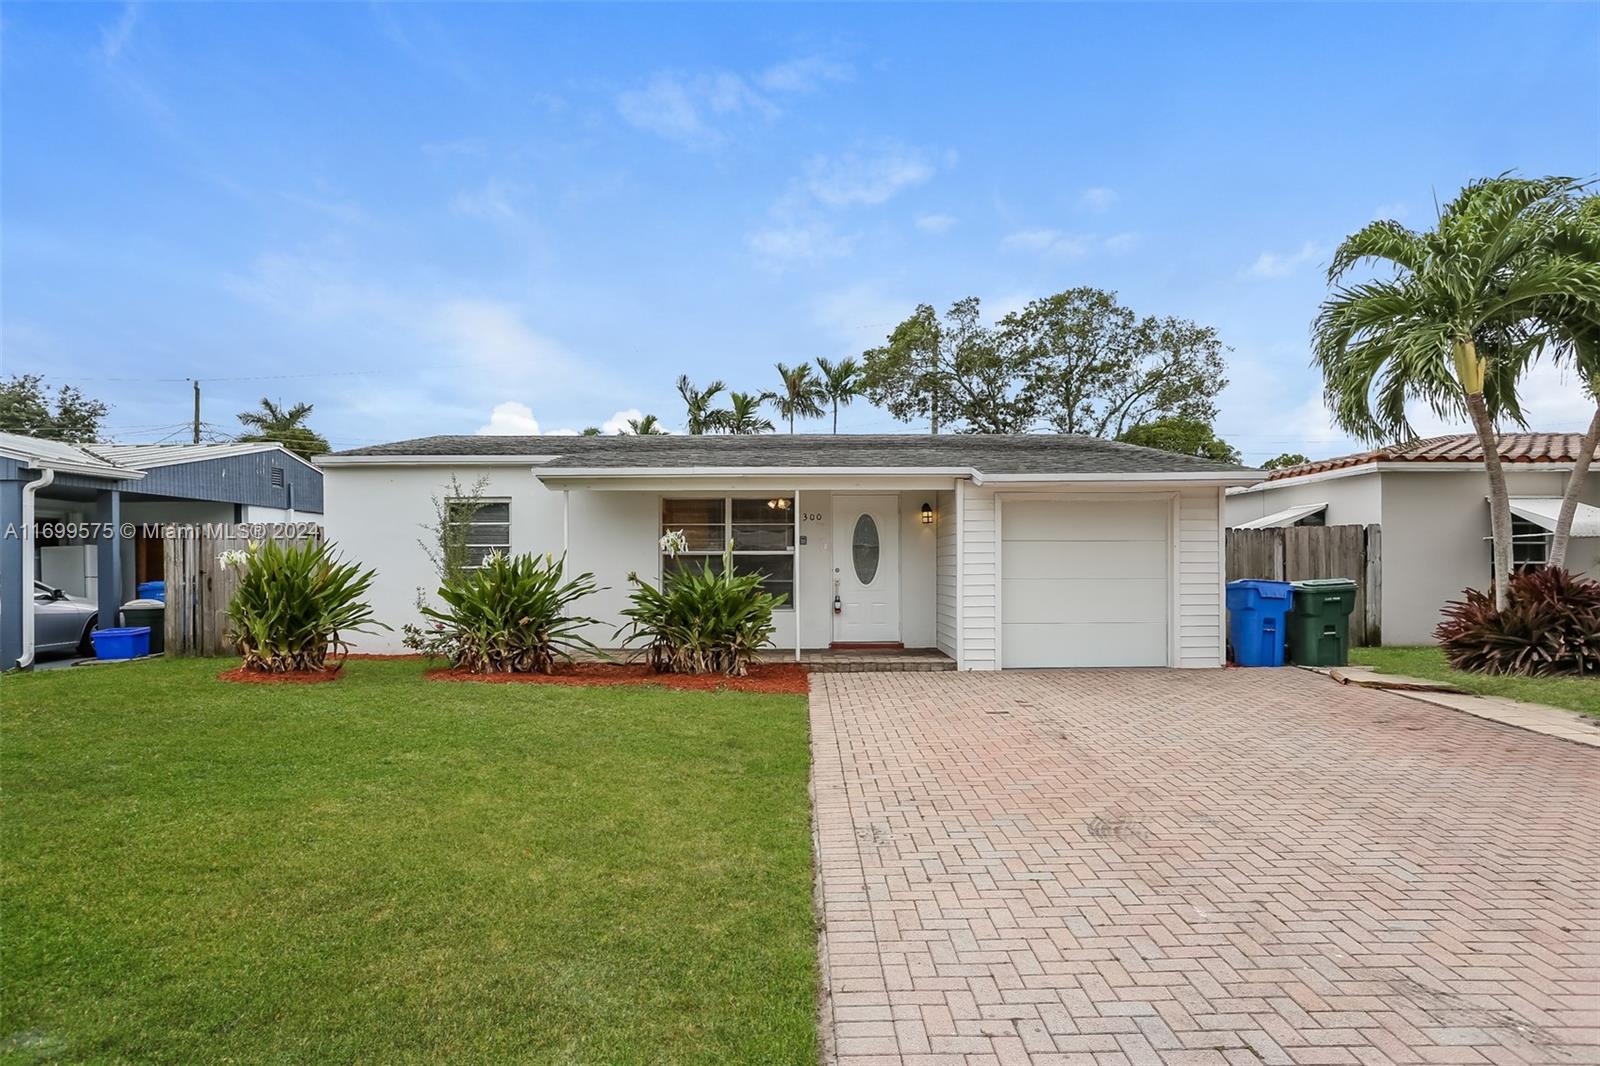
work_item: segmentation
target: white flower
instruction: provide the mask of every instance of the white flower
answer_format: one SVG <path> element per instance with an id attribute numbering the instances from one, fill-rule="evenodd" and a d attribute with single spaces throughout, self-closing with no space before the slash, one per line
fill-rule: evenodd
<path id="1" fill-rule="evenodd" d="M 670 558 L 674 558 L 679 554 L 687 550 L 688 546 L 687 538 L 682 530 L 668 531 L 660 539 L 660 550 Z"/>
<path id="2" fill-rule="evenodd" d="M 219 562 L 225 567 L 232 568 L 246 564 L 249 558 L 249 552 L 242 550 L 226 550 L 219 555 Z"/>

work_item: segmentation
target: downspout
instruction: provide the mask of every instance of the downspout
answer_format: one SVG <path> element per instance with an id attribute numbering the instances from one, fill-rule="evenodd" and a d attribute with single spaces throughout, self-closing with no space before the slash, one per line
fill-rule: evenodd
<path id="1" fill-rule="evenodd" d="M 22 567 L 22 643 L 21 654 L 16 665 L 18 669 L 31 668 L 35 655 L 35 620 L 33 608 L 33 586 L 35 579 L 35 552 L 33 531 L 35 523 L 35 494 L 53 483 L 55 472 L 52 468 L 40 467 L 40 477 L 25 484 L 22 489 L 22 526 L 25 539 Z"/>

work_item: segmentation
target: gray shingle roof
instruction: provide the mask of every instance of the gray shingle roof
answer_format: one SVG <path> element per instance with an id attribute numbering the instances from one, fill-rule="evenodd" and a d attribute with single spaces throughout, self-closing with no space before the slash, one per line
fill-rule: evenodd
<path id="1" fill-rule="evenodd" d="M 1026 435 L 845 435 L 774 434 L 749 436 L 677 435 L 581 437 L 565 436 L 434 436 L 345 451 L 330 458 L 351 457 L 538 456 L 548 468 L 616 469 L 751 468 L 819 469 L 841 468 L 936 469 L 975 469 L 982 475 L 1033 474 L 1080 474 L 1249 473 L 1248 468 L 1081 435 L 1034 434 Z"/>

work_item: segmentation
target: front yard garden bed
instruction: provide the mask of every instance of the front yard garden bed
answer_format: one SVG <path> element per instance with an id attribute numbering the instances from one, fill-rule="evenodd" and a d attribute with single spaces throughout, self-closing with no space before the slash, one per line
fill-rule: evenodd
<path id="1" fill-rule="evenodd" d="M 0 895 L 0 1058 L 160 1062 L 815 1062 L 815 935 L 812 915 L 806 702 L 798 697 L 620 687 L 424 684 L 425 662 L 350 661 L 334 686 L 227 686 L 216 681 L 220 660 L 161 660 L 118 670 L 67 670 L 4 678 L 0 712 Z"/>
<path id="2" fill-rule="evenodd" d="M 809 685 L 806 667 L 795 663 L 764 663 L 751 666 L 744 676 L 731 676 L 720 674 L 676 674 L 659 672 L 644 664 L 577 662 L 558 665 L 552 673 L 478 673 L 447 668 L 431 670 L 426 675 L 429 680 L 491 683 L 496 684 L 542 684 L 592 686 L 654 685 L 685 691 L 731 691 L 757 693 L 803 695 L 808 692 Z"/>

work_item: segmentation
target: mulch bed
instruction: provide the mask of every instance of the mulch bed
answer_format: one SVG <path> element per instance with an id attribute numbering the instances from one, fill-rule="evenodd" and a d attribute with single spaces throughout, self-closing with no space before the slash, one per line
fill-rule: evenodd
<path id="1" fill-rule="evenodd" d="M 335 681 L 340 676 L 340 672 L 336 667 L 317 671 L 267 672 L 250 669 L 241 666 L 217 674 L 218 680 L 237 683 L 260 684 L 310 684 Z"/>
<path id="2" fill-rule="evenodd" d="M 590 686 L 653 685 L 681 690 L 708 691 L 722 690 L 776 694 L 808 694 L 809 686 L 805 666 L 793 663 L 771 663 L 754 665 L 745 677 L 730 677 L 719 674 L 692 675 L 656 673 L 646 665 L 582 662 L 558 667 L 554 674 L 522 673 L 474 673 L 447 668 L 431 670 L 424 675 L 428 680 L 504 684 L 544 684 Z"/>

